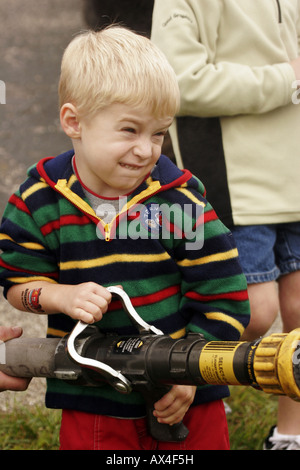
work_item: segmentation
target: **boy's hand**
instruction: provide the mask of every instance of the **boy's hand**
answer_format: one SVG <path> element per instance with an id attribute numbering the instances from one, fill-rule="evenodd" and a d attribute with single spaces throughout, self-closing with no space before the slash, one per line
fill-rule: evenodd
<path id="1" fill-rule="evenodd" d="M 88 282 L 77 285 L 68 285 L 64 286 L 63 292 L 59 291 L 62 296 L 61 302 L 62 308 L 62 312 L 68 315 L 73 319 L 82 321 L 90 324 L 98 321 L 102 319 L 103 314 L 105 314 L 111 301 L 112 294 L 104 287 L 93 282 Z"/>
<path id="2" fill-rule="evenodd" d="M 156 402 L 154 406 L 155 410 L 153 414 L 157 418 L 158 422 L 171 425 L 178 423 L 182 420 L 189 408 L 194 399 L 195 394 L 196 390 L 196 386 L 174 385 L 169 392 L 164 395 L 160 400 Z"/>

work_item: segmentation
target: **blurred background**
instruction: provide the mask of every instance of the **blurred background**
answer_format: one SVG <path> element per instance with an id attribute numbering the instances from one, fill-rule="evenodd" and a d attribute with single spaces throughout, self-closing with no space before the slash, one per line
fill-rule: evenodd
<path id="1" fill-rule="evenodd" d="M 0 79 L 5 83 L 6 93 L 6 104 L 0 104 L 0 208 L 1 218 L 7 201 L 10 196 L 25 178 L 27 168 L 43 157 L 58 154 L 70 148 L 70 141 L 60 129 L 57 90 L 61 57 L 65 48 L 75 34 L 87 27 L 83 18 L 83 0 L 1 0 L 0 5 Z M 0 292 L 0 325 L 18 325 L 23 327 L 24 336 L 44 337 L 46 330 L 46 317 L 17 311 L 11 308 Z M 0 394 L 0 410 L 9 410 L 18 402 L 31 405 L 44 402 L 45 379 L 33 379 L 27 391 L 19 393 L 5 392 Z"/>

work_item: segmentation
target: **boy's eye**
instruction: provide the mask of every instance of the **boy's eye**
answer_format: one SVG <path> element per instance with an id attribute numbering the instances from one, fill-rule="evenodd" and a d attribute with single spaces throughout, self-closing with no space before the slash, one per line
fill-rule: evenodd
<path id="1" fill-rule="evenodd" d="M 123 131 L 130 133 L 135 133 L 135 129 L 133 128 L 127 127 L 129 128 L 125 127 L 127 128 L 123 128 Z"/>

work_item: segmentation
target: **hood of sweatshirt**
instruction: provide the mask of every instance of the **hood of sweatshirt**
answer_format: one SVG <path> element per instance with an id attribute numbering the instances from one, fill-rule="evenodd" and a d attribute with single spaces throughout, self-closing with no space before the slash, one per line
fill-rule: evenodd
<path id="1" fill-rule="evenodd" d="M 99 226 L 102 222 L 86 199 L 83 189 L 73 170 L 72 159 L 74 156 L 74 149 L 54 157 L 48 157 L 41 160 L 34 166 L 29 169 L 28 174 L 31 177 L 48 184 L 52 189 L 59 193 L 86 215 L 95 223 Z M 205 189 L 202 183 L 188 170 L 180 170 L 166 155 L 161 155 L 157 163 L 154 167 L 152 171 L 139 187 L 135 189 L 117 217 L 119 219 L 133 207 L 146 201 L 151 197 L 157 194 L 174 188 L 189 189 L 196 192 L 201 197 L 205 198 Z M 103 223 L 103 229 L 106 234 L 105 239 L 110 240 L 110 227 Z M 119 221 L 114 220 L 114 224 Z"/>
<path id="2" fill-rule="evenodd" d="M 37 165 L 31 167 L 28 171 L 29 176 L 45 182 L 51 187 L 84 211 L 91 212 L 86 206 L 86 199 L 82 187 L 73 170 L 72 161 L 75 152 L 71 150 L 55 157 L 47 157 L 39 161 Z M 166 155 L 161 155 L 157 163 L 154 167 L 151 173 L 143 182 L 140 186 L 135 189 L 131 195 L 131 202 L 134 198 L 136 202 L 142 202 L 154 194 L 174 188 L 187 188 L 195 190 L 205 197 L 206 193 L 204 185 L 188 170 L 180 170 Z"/>

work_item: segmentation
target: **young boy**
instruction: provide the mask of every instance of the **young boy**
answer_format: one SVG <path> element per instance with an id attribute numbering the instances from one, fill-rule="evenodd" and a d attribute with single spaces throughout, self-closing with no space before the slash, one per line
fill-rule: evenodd
<path id="1" fill-rule="evenodd" d="M 160 155 L 163 139 L 179 106 L 179 91 L 175 74 L 162 53 L 147 39 L 121 27 L 115 26 L 96 33 L 90 32 L 81 34 L 70 43 L 63 57 L 59 90 L 62 128 L 72 141 L 73 150 L 53 158 L 44 159 L 30 169 L 27 179 L 10 199 L 5 212 L 1 229 L 1 283 L 8 301 L 17 309 L 49 315 L 48 336 L 62 336 L 71 331 L 77 320 L 98 324 L 101 331 L 121 334 L 136 334 L 136 329 L 106 288 L 112 285 L 121 285 L 143 319 L 173 337 L 183 336 L 189 331 L 203 333 L 207 339 L 238 340 L 249 320 L 249 309 L 245 278 L 242 273 L 233 239 L 227 228 L 221 223 L 205 198 L 203 184 L 188 171 L 181 171 L 166 157 Z M 176 385 L 155 404 L 155 415 L 159 422 L 171 425 L 183 419 L 190 432 L 184 443 L 157 443 L 147 433 L 145 422 L 145 403 L 138 392 L 123 396 L 107 384 L 98 388 L 73 386 L 58 380 L 49 380 L 46 401 L 48 408 L 62 408 L 61 449 L 228 449 L 228 433 L 222 398 L 229 396 L 226 386 L 195 387 Z"/>

